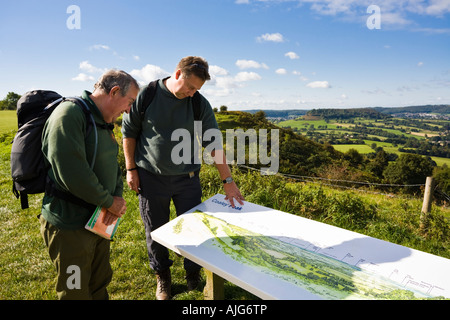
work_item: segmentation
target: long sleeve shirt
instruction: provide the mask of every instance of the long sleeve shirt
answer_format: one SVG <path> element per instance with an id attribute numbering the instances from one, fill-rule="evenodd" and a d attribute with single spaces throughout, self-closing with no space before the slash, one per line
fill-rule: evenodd
<path id="1" fill-rule="evenodd" d="M 117 159 L 118 153 L 118 145 L 112 131 L 104 128 L 97 128 L 98 139 L 97 150 L 94 168 L 90 168 L 95 146 L 95 130 L 91 130 L 86 138 L 87 119 L 82 109 L 74 103 L 69 101 L 62 103 L 53 111 L 44 128 L 42 139 L 42 150 L 46 159 L 51 167 L 49 171 L 49 176 L 59 190 L 68 192 L 81 199 L 95 206 L 110 207 L 113 202 L 113 196 L 121 196 L 123 191 L 123 181 Z M 63 229 L 72 229 L 83 228 L 93 212 L 67 201 L 45 194 L 41 212 L 45 219 L 57 227 Z M 97 124 L 106 124 L 99 110 L 93 101 L 89 98 L 90 92 L 84 91 L 82 97 L 89 107 Z"/>
<path id="2" fill-rule="evenodd" d="M 161 78 L 154 97 L 149 106 L 142 106 L 146 85 L 142 88 L 129 114 L 123 114 L 122 131 L 123 137 L 136 139 L 135 161 L 138 166 L 155 174 L 166 175 L 177 175 L 189 173 L 200 169 L 199 161 L 195 161 L 194 146 L 197 138 L 194 125 L 194 114 L 191 97 L 179 99 L 168 90 Z M 218 129 L 218 125 L 213 111 L 209 102 L 202 95 L 200 106 L 201 136 L 209 129 Z M 172 153 L 182 141 L 173 139 L 173 132 L 178 129 L 188 133 L 185 139 L 190 150 L 186 150 L 190 155 L 189 160 L 180 164 L 174 163 Z M 207 144 L 204 140 L 201 145 L 205 146 Z"/>

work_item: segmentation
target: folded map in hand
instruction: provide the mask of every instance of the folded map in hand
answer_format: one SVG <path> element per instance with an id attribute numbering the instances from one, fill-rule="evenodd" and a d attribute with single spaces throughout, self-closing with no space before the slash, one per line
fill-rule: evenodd
<path id="1" fill-rule="evenodd" d="M 116 217 L 111 224 L 107 225 L 103 222 L 104 217 L 107 213 L 107 208 L 97 207 L 92 216 L 85 226 L 86 229 L 108 240 L 112 240 L 113 237 L 116 231 L 120 221 L 120 217 Z"/>

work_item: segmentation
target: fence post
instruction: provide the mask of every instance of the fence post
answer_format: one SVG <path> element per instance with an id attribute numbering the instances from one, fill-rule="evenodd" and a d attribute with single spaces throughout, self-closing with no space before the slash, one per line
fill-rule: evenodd
<path id="1" fill-rule="evenodd" d="M 427 177 L 425 186 L 424 199 L 421 213 L 420 218 L 420 228 L 422 232 L 426 232 L 428 228 L 428 214 L 431 210 L 432 200 L 433 189 L 434 185 L 434 181 L 433 177 Z"/>

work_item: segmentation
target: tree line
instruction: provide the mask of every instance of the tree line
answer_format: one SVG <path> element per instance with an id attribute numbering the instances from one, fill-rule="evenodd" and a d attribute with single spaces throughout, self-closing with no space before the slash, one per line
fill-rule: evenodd
<path id="1" fill-rule="evenodd" d="M 358 187 L 362 185 L 355 182 L 364 182 L 373 188 L 387 192 L 416 194 L 421 192 L 420 187 L 413 185 L 423 185 L 428 176 L 433 176 L 439 189 L 448 194 L 450 193 L 450 167 L 437 167 L 436 163 L 429 157 L 416 154 L 403 154 L 399 155 L 387 152 L 381 147 L 374 146 L 374 152 L 369 154 L 361 154 L 355 148 L 343 153 L 335 150 L 329 142 L 317 142 L 307 137 L 298 134 L 290 128 L 280 128 L 267 120 L 263 111 L 252 114 L 245 112 L 229 111 L 217 113 L 219 126 L 223 130 L 229 127 L 241 128 L 246 130 L 251 128 L 257 130 L 261 128 L 268 129 L 279 128 L 279 153 L 280 159 L 279 172 L 284 174 L 301 177 L 315 177 L 333 180 L 338 184 L 348 187 Z M 228 115 L 222 121 L 221 114 Z M 378 184 L 387 184 L 382 187 Z M 405 187 L 398 187 L 394 185 L 400 185 Z"/>
<path id="2" fill-rule="evenodd" d="M 16 93 L 12 92 L 9 92 L 6 97 L 2 100 L 0 100 L 0 110 L 16 110 L 17 108 L 17 102 L 20 98 L 21 96 Z"/>

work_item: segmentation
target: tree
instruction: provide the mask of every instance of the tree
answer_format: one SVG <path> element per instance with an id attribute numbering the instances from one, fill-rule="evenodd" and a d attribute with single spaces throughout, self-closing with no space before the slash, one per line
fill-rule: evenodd
<path id="1" fill-rule="evenodd" d="M 349 161 L 349 162 L 353 167 L 357 167 L 361 164 L 362 164 L 364 158 L 363 157 L 356 149 L 350 148 L 344 155 L 344 159 Z"/>
<path id="2" fill-rule="evenodd" d="M 420 184 L 424 184 L 427 177 L 432 175 L 433 170 L 433 166 L 431 161 L 424 157 L 419 155 L 413 154 L 401 154 L 398 159 L 394 162 L 389 164 L 383 173 L 384 176 L 387 181 L 392 184 L 402 184 L 407 185 Z M 412 191 L 417 190 L 417 188 L 411 187 L 407 187 L 408 191 Z"/>
<path id="3" fill-rule="evenodd" d="M 447 194 L 450 194 L 450 168 L 445 164 L 441 167 L 437 167 L 434 169 L 433 176 L 436 180 L 436 184 L 441 191 Z"/>
<path id="4" fill-rule="evenodd" d="M 256 112 L 254 115 L 255 120 L 258 121 L 264 121 L 266 119 L 266 115 L 264 111 L 260 110 L 261 111 Z"/>
<path id="5" fill-rule="evenodd" d="M 381 148 L 376 154 L 374 159 L 368 165 L 368 170 L 379 178 L 382 178 L 383 174 L 383 172 L 388 165 L 389 163 L 389 158 L 387 153 Z"/>
<path id="6" fill-rule="evenodd" d="M 6 97 L 5 99 L 0 101 L 0 110 L 16 110 L 17 108 L 17 103 L 21 96 L 13 92 L 9 92 Z"/>

